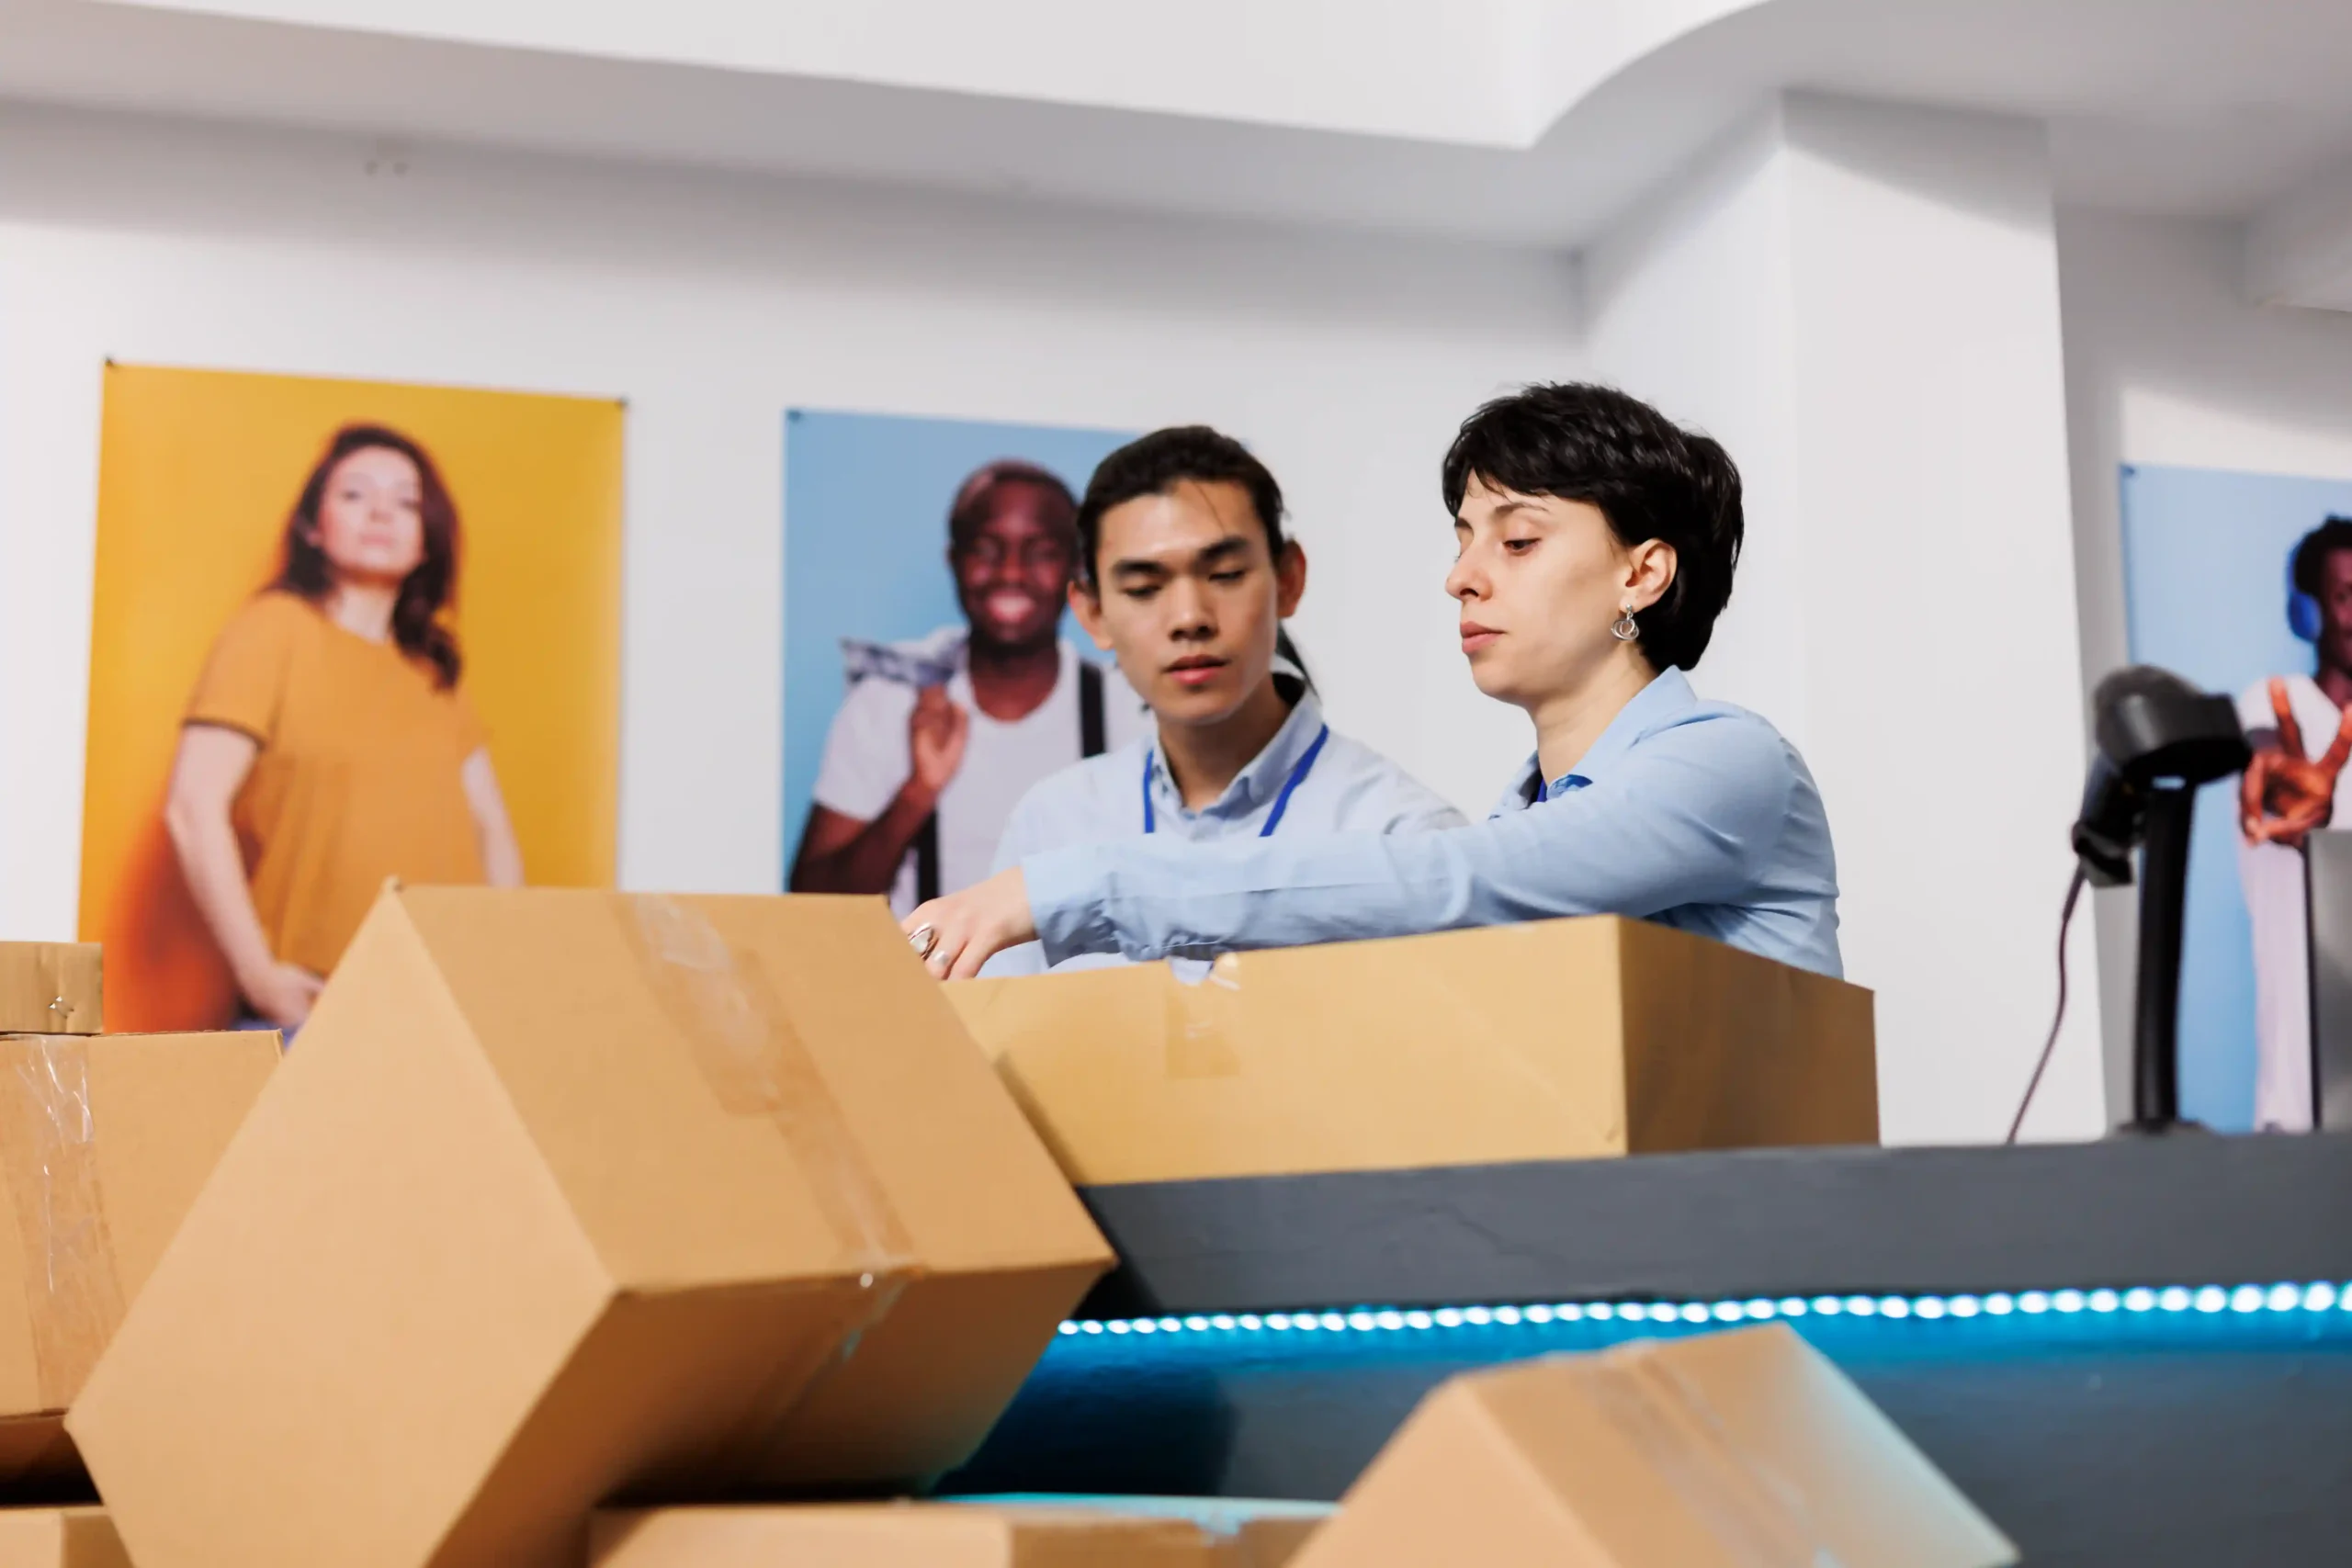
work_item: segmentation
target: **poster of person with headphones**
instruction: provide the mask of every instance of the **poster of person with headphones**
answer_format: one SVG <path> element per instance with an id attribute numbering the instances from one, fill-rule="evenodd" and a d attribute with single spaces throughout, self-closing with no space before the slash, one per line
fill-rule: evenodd
<path id="1" fill-rule="evenodd" d="M 1032 784 L 1082 759 L 1125 744 L 1149 722 L 1115 667 L 1061 634 L 1069 589 L 1077 567 L 1076 502 L 1100 458 L 1130 438 L 1124 433 L 794 410 L 786 415 L 784 883 L 792 891 L 887 894 L 897 912 L 987 877 L 1005 820 Z"/>
<path id="2" fill-rule="evenodd" d="M 2181 1027 L 2183 1112 L 2221 1130 L 2305 1131 L 2313 1124 L 2305 837 L 2318 828 L 2352 825 L 2352 803 L 2337 812 L 2352 751 L 2352 480 L 2131 465 L 2121 471 L 2121 501 L 2131 656 L 2233 696 L 2256 756 L 2243 775 L 2208 787 L 2198 801 L 2184 946 Z"/>
<path id="3" fill-rule="evenodd" d="M 2240 780 L 2240 878 L 2251 924 L 2256 998 L 2256 1126 L 2287 1132 L 2312 1126 L 2312 1095 L 2307 889 L 2302 849 L 2306 834 L 2335 822 L 2347 758 L 2352 758 L 2352 518 L 2331 514 L 2297 541 L 2286 562 L 2289 628 L 2312 649 L 2312 670 L 2272 675 L 2241 691 L 2236 705 L 2255 756 Z"/>

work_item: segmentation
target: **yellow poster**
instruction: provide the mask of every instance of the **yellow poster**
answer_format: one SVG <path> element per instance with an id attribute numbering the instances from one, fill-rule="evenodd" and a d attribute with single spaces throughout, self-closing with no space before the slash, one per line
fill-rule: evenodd
<path id="1" fill-rule="evenodd" d="M 106 1020 L 117 1031 L 216 1026 L 239 1018 L 295 1023 L 384 878 L 606 886 L 614 877 L 616 831 L 623 409 L 616 401 L 397 384 L 110 365 L 105 382 L 80 904 L 82 937 L 106 943 Z"/>

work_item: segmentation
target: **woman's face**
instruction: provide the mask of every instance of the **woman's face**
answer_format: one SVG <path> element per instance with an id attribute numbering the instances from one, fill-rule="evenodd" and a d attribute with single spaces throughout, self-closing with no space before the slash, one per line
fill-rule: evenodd
<path id="1" fill-rule="evenodd" d="M 1600 510 L 1589 502 L 1492 489 L 1474 475 L 1466 488 L 1455 524 L 1458 555 L 1445 587 L 1460 606 L 1462 646 L 1476 682 L 1485 694 L 1532 710 L 1551 698 L 1579 690 L 1604 663 L 1625 648 L 1610 631 L 1625 605 L 1638 613 L 1655 602 L 1671 580 L 1674 551 L 1657 540 L 1630 550 L 1618 540 Z"/>
<path id="2" fill-rule="evenodd" d="M 339 582 L 397 585 L 424 561 L 425 547 L 421 479 L 416 465 L 406 455 L 388 448 L 365 447 L 344 457 L 329 473 L 312 536 Z"/>

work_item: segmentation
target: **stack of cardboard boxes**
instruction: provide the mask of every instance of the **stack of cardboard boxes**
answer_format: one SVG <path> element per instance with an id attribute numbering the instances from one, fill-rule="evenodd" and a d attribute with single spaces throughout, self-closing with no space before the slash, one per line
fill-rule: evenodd
<path id="1" fill-rule="evenodd" d="M 1953 1533 L 1966 1506 L 1793 1337 L 1771 1337 L 1735 1420 L 1711 1393 L 1642 1413 L 1659 1393 L 1707 1382 L 1534 1368 L 1584 1402 L 1583 1426 L 1545 1415 L 1564 1395 L 1480 1396 L 1484 1425 L 1433 1401 L 1329 1527 L 1310 1511 L 899 1502 L 971 1454 L 1112 1254 L 1070 1189 L 1132 1142 L 1154 1174 L 1251 1168 L 1519 1156 L 1870 1131 L 1793 1105 L 1731 1117 L 1667 1058 L 1676 1032 L 1733 1006 L 1765 1049 L 1848 1025 L 1825 1059 L 1868 1067 L 1867 998 L 1855 1052 L 1850 999 L 1755 960 L 1611 921 L 1566 923 L 1507 951 L 1455 937 L 1370 964 L 1454 1009 L 1419 1032 L 1314 953 L 1258 955 L 1180 996 L 1162 970 L 966 989 L 932 983 L 877 900 L 394 888 L 377 906 L 282 1066 L 272 1035 L 9 1037 L 1 1134 L 27 1309 L 0 1283 L 1 1387 L 15 1392 L 0 1433 L 18 1476 L 66 1486 L 84 1462 L 107 1507 L 0 1513 L 0 1568 L 582 1568 L 961 1565 L 1367 1568 L 1396 1562 L 1417 1492 L 1446 1540 L 1464 1468 L 1490 1472 L 1482 1545 L 1458 1561 L 1702 1562 L 1628 1552 L 1576 1499 L 1574 1445 L 1613 1432 L 1623 1465 L 1669 1477 L 1653 1501 L 1713 1530 L 1747 1461 L 1725 1459 L 1702 1484 L 1677 1444 L 1770 1452 L 1776 1411 L 1804 1414 L 1814 1456 L 1764 1490 L 1808 1496 L 1875 1453 L 1913 1485 L 1881 1510 L 1942 1528 L 1939 1555 L 1888 1556 L 1815 1506 L 1752 1528 L 1836 1546 L 1838 1562 L 1996 1563 Z M 22 949 L 0 973 L 1 1028 L 96 1026 L 96 953 Z M 1462 1096 L 1432 1140 L 1423 1089 L 1464 1073 L 1520 1107 L 1540 1083 L 1562 1114 L 1484 1143 Z M 1461 999 L 1531 962 L 1516 988 L 1554 996 L 1572 961 L 1586 1018 L 1461 1017 Z M 1150 996 L 1128 1030 L 1092 1003 L 1106 980 Z M 1738 986 L 1732 1005 L 1664 997 L 1667 987 Z M 1253 1075 L 1295 1114 L 1250 1120 Z M 1076 1072 L 1068 1041 L 1089 1034 L 1102 1077 Z M 1385 1018 L 1350 1075 L 1338 1047 Z M 1509 1038 L 1511 1065 L 1481 1069 L 1482 1043 Z M 1306 1109 L 1319 1077 L 1340 1111 Z"/>
<path id="2" fill-rule="evenodd" d="M 103 1034 L 101 953 L 91 944 L 0 943 L 0 1173 L 8 1221 L 0 1224 L 0 1485 L 20 1493 L 75 1485 L 82 1471 L 63 1421 L 97 1360 L 271 1074 L 279 1055 L 276 1033 Z"/>

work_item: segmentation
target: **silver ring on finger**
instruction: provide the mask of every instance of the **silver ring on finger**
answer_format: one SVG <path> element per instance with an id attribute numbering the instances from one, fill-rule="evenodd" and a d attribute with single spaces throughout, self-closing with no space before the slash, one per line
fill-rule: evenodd
<path id="1" fill-rule="evenodd" d="M 908 935 L 908 941 L 920 961 L 928 961 L 938 944 L 938 932 L 934 926 L 927 924 L 919 927 Z"/>

